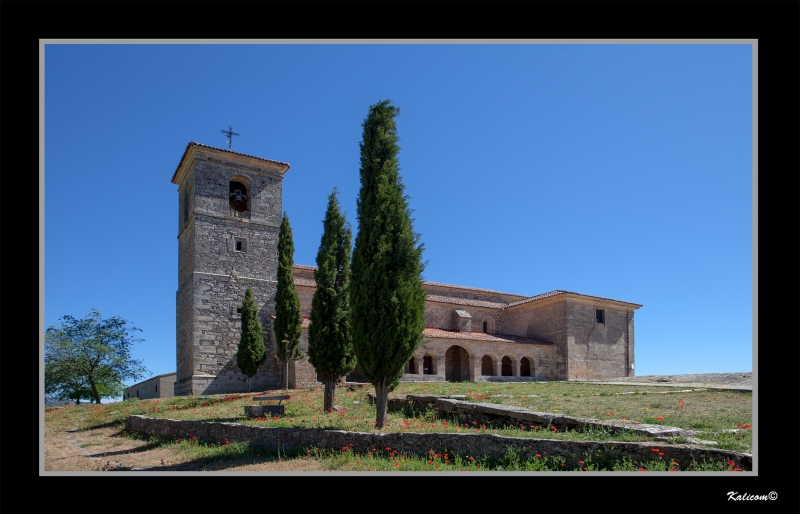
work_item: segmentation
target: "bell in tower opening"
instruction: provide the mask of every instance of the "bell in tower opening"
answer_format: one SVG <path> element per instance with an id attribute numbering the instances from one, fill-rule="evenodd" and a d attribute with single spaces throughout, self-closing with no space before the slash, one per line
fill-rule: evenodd
<path id="1" fill-rule="evenodd" d="M 247 210 L 247 189 L 245 185 L 236 181 L 230 181 L 230 187 L 229 202 L 231 207 L 238 212 L 242 212 Z"/>

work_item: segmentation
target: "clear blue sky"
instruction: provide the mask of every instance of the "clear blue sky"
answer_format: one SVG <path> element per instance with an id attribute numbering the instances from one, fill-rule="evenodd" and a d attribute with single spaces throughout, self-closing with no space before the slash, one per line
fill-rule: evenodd
<path id="1" fill-rule="evenodd" d="M 235 151 L 292 164 L 283 181 L 283 205 L 293 225 L 296 263 L 314 265 L 328 193 L 335 186 L 354 229 L 362 122 L 371 104 L 390 97 L 401 110 L 398 122 L 401 172 L 425 247 L 426 280 L 532 295 L 559 289 L 643 304 L 635 316 L 635 358 L 637 375 L 751 371 L 753 356 L 753 208 L 752 49 L 747 44 L 665 45 L 328 45 L 51 45 L 45 45 L 45 199 L 44 326 L 67 314 L 81 318 L 93 307 L 105 317 L 119 315 L 141 328 L 144 341 L 133 351 L 154 375 L 175 371 L 175 295 L 177 287 L 177 187 L 170 181 L 188 141 L 226 148 L 221 130 L 233 125 Z"/>

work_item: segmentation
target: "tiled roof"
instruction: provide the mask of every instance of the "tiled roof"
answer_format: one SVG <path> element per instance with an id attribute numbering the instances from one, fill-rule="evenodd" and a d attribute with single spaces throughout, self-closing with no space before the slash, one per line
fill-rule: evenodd
<path id="1" fill-rule="evenodd" d="M 510 296 L 515 296 L 521 298 L 525 298 L 525 295 L 521 295 L 512 293 L 507 293 L 493 290 L 471 287 L 440 283 L 427 281 L 423 281 L 423 285 L 427 286 L 440 287 L 444 287 L 456 289 L 475 291 L 490 293 L 500 294 Z"/>
<path id="2" fill-rule="evenodd" d="M 205 148 L 209 148 L 214 150 L 243 156 L 286 166 L 288 171 L 290 164 L 288 163 L 273 160 L 233 151 L 202 144 L 193 141 L 188 143 L 184 153 L 181 158 L 174 174 L 173 173 L 172 181 L 174 181 L 179 169 L 180 169 L 187 154 L 192 146 L 196 146 Z"/>
<path id="3" fill-rule="evenodd" d="M 531 302 L 537 300 L 554 296 L 565 293 L 568 291 L 556 290 L 550 292 L 530 297 L 514 302 L 509 303 L 503 308 L 506 308 L 522 304 Z"/>
<path id="4" fill-rule="evenodd" d="M 533 296 L 527 297 L 510 293 L 504 293 L 492 290 L 446 284 L 433 282 L 423 281 L 424 286 L 444 287 L 456 289 L 468 290 L 507 295 L 508 296 L 515 296 L 521 299 L 511 302 L 503 302 L 479 300 L 461 298 L 432 294 L 426 295 L 426 300 L 431 302 L 473 306 L 480 307 L 504 309 L 539 300 L 563 294 L 571 294 L 585 297 L 622 303 L 632 305 L 638 308 L 642 306 L 641 304 L 588 295 L 561 290 L 557 290 Z M 295 284 L 310 287 L 316 287 L 315 280 L 307 278 L 295 277 Z M 317 270 L 316 266 L 293 264 L 293 268 L 300 270 Z"/>
<path id="5" fill-rule="evenodd" d="M 293 268 L 305 270 L 309 270 L 313 271 L 317 270 L 317 267 L 315 266 L 304 265 L 298 264 L 293 264 L 292 267 Z"/>
<path id="6" fill-rule="evenodd" d="M 493 302 L 489 301 L 475 300 L 453 297 L 449 297 L 438 295 L 434 295 L 428 294 L 425 300 L 438 303 L 448 303 L 453 304 L 502 309 L 507 305 L 505 302 Z"/>
<path id="7" fill-rule="evenodd" d="M 491 342 L 499 342 L 523 344 L 552 345 L 555 343 L 527 337 L 505 334 L 489 334 L 481 332 L 460 332 L 453 330 L 448 330 L 437 328 L 425 328 L 423 331 L 423 336 L 429 338 L 452 339 L 473 340 Z"/>
<path id="8" fill-rule="evenodd" d="M 582 294 L 569 291 L 558 290 L 531 297 L 518 301 L 510 303 L 504 307 L 504 309 L 542 299 L 563 294 L 568 294 L 585 297 L 616 302 L 636 306 L 636 308 L 642 307 L 642 304 L 638 304 L 630 302 L 595 296 Z"/>

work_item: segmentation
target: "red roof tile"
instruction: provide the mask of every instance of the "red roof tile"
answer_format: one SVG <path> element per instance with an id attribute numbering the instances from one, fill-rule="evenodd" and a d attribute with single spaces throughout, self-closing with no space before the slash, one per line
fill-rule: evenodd
<path id="1" fill-rule="evenodd" d="M 431 302 L 473 306 L 482 307 L 501 309 L 507 305 L 505 302 L 496 302 L 459 298 L 428 294 L 425 299 Z"/>
<path id="2" fill-rule="evenodd" d="M 521 299 L 509 303 L 451 297 L 443 295 L 429 294 L 426 297 L 426 301 L 430 301 L 438 303 L 447 303 L 461 305 L 467 305 L 480 307 L 504 309 L 563 294 L 568 294 L 617 302 L 635 306 L 638 308 L 642 306 L 641 304 L 588 295 L 561 290 L 557 290 L 533 296 L 527 297 L 510 293 L 504 293 L 492 290 L 446 284 L 433 282 L 423 281 L 423 286 L 443 287 L 466 290 L 478 291 L 512 296 L 516 296 Z M 295 284 L 310 287 L 316 287 L 315 280 L 307 278 L 295 277 Z M 311 266 L 295 264 L 292 267 L 301 270 L 316 270 L 317 266 Z"/>
<path id="3" fill-rule="evenodd" d="M 449 330 L 429 327 L 424 329 L 423 336 L 429 338 L 473 340 L 491 342 L 499 342 L 523 344 L 552 345 L 555 343 L 527 337 L 505 334 L 489 334 L 481 332 L 460 332 L 453 330 Z"/>

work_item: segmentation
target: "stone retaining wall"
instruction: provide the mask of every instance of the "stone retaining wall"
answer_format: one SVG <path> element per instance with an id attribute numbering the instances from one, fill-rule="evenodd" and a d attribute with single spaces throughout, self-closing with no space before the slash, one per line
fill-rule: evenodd
<path id="1" fill-rule="evenodd" d="M 139 415 L 125 417 L 126 430 L 157 434 L 173 435 L 184 438 L 195 436 L 201 441 L 217 442 L 226 438 L 230 441 L 247 441 L 250 446 L 273 451 L 290 451 L 313 447 L 339 449 L 346 446 L 356 452 L 366 452 L 376 448 L 389 448 L 410 454 L 425 455 L 430 451 L 468 456 L 485 456 L 496 458 L 504 456 L 509 448 L 526 457 L 532 457 L 537 453 L 553 457 L 563 457 L 567 466 L 578 466 L 578 461 L 588 455 L 612 459 L 627 457 L 637 462 L 662 459 L 686 465 L 692 460 L 708 459 L 724 462 L 731 461 L 744 470 L 752 470 L 752 459 L 750 455 L 724 450 L 654 443 L 568 441 L 511 437 L 493 434 L 425 433 L 371 433 L 299 428 L 274 428 L 244 425 L 233 423 L 149 418 Z M 659 458 L 656 448 L 665 454 Z"/>

